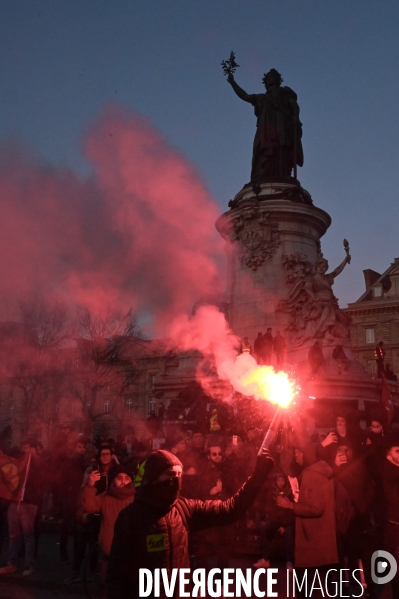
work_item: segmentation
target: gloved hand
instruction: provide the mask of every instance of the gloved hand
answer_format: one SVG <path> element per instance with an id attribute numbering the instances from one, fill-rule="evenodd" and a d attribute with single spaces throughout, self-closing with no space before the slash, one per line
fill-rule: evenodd
<path id="1" fill-rule="evenodd" d="M 258 456 L 257 459 L 255 468 L 254 472 L 254 476 L 264 479 L 266 479 L 270 471 L 271 471 L 275 464 L 273 456 L 270 451 L 267 449 L 263 451 L 262 455 Z"/>

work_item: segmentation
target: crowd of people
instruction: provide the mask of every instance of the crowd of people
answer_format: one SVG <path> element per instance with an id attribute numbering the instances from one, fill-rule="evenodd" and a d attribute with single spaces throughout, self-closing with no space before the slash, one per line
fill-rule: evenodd
<path id="1" fill-rule="evenodd" d="M 71 564 L 71 574 L 66 582 L 73 583 L 81 579 L 83 562 L 105 583 L 108 570 L 111 598 L 124 595 L 120 585 L 126 577 L 129 589 L 136 584 L 126 572 L 135 571 L 137 564 L 131 562 L 123 571 L 123 559 L 139 560 L 142 567 L 155 567 L 157 552 L 134 557 L 127 545 L 137 545 L 135 528 L 118 527 L 118 515 L 123 511 L 125 519 L 133 516 L 147 501 L 158 517 L 166 518 L 178 496 L 186 498 L 182 510 L 204 510 L 203 524 L 190 528 L 185 559 L 194 568 L 227 567 L 239 541 L 243 543 L 248 535 L 258 539 L 259 558 L 253 568 L 268 568 L 274 559 L 283 559 L 288 569 L 327 568 L 337 564 L 350 569 L 361 568 L 364 572 L 363 583 L 367 593 L 372 597 L 373 587 L 370 570 L 370 556 L 375 550 L 385 548 L 399 560 L 399 439 L 384 426 L 384 415 L 376 411 L 365 431 L 360 427 L 357 413 L 337 412 L 335 425 L 327 435 L 309 435 L 304 422 L 297 417 L 285 423 L 272 450 L 263 478 L 258 477 L 256 489 L 233 514 L 230 498 L 243 492 L 247 480 L 259 467 L 257 455 L 263 431 L 248 428 L 245 437 L 176 426 L 159 441 L 161 432 L 141 441 L 132 434 L 123 439 L 98 439 L 93 444 L 79 434 L 56 451 L 45 450 L 35 439 L 27 439 L 20 448 L 20 454 L 31 453 L 31 464 L 22 502 L 1 503 L 2 514 L 0 539 L 8 545 L 7 562 L 0 570 L 0 575 L 16 571 L 22 544 L 25 552 L 25 577 L 32 573 L 40 544 L 40 532 L 44 512 L 60 521 L 59 540 L 60 560 Z M 230 512 L 218 520 L 209 510 L 220 505 Z M 155 540 L 174 533 L 167 528 L 153 534 Z M 397 576 L 392 583 L 397 597 L 399 590 Z M 69 552 L 68 538 L 73 535 L 73 552 Z M 178 494 L 174 485 L 175 476 L 179 478 Z M 158 531 L 149 521 L 149 530 Z"/>

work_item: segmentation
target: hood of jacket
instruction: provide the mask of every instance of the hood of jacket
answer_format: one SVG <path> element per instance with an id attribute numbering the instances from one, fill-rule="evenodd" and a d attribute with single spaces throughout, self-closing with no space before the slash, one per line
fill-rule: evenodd
<path id="1" fill-rule="evenodd" d="M 323 460 L 320 460 L 315 463 L 311 465 L 304 469 L 304 470 L 314 472 L 326 477 L 327 478 L 331 478 L 333 473 L 333 471 L 329 464 Z"/>

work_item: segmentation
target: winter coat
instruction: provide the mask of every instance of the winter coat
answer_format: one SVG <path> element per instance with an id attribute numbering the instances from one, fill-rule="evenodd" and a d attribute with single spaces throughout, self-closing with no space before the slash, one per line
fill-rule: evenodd
<path id="1" fill-rule="evenodd" d="M 87 465 L 84 456 L 76 455 L 66 459 L 62 464 L 59 471 L 58 481 L 58 488 L 60 499 L 60 503 L 62 510 L 68 511 L 75 513 L 77 509 L 81 490 Z"/>
<path id="2" fill-rule="evenodd" d="M 382 478 L 387 507 L 387 520 L 397 524 L 399 523 L 399 467 L 386 459 L 383 470 L 383 476 Z"/>
<path id="3" fill-rule="evenodd" d="M 134 495 L 134 489 L 130 495 L 118 494 L 114 486 L 108 491 L 98 495 L 96 487 L 90 487 L 86 485 L 83 491 L 82 498 L 82 507 L 88 514 L 101 513 L 101 525 L 99 535 L 99 545 L 103 553 L 108 556 L 110 554 L 114 531 L 114 526 L 119 513 L 133 501 Z"/>
<path id="4" fill-rule="evenodd" d="M 188 545 L 188 532 L 229 524 L 243 515 L 250 506 L 262 485 L 266 477 L 254 474 L 233 497 L 225 501 L 203 501 L 179 497 L 166 513 L 161 514 L 147 503 L 136 498 L 134 502 L 121 512 L 117 518 L 107 574 L 107 599 L 135 599 L 139 597 L 139 568 L 146 568 L 152 571 L 156 568 L 166 568 L 170 579 L 172 568 L 190 568 L 190 559 Z M 164 591 L 161 587 L 160 597 L 165 597 Z M 270 460 L 270 469 L 274 466 Z"/>
<path id="5" fill-rule="evenodd" d="M 225 500 L 232 496 L 237 490 L 239 486 L 236 482 L 235 474 L 231 466 L 231 461 L 227 459 L 216 465 L 209 460 L 204 461 L 204 466 L 200 474 L 200 486 L 197 498 L 204 500 L 211 499 Z M 213 495 L 210 494 L 211 489 L 216 486 L 218 480 L 222 481 L 222 490 L 220 493 Z"/>
<path id="6" fill-rule="evenodd" d="M 115 476 L 118 470 L 118 464 L 112 459 L 110 468 L 105 472 L 100 464 L 99 469 L 101 478 L 96 482 L 94 486 L 98 495 L 103 493 L 109 489 Z M 81 488 L 86 486 L 88 482 L 90 475 L 93 470 L 91 466 L 85 470 L 83 479 L 83 483 L 81 483 Z"/>
<path id="7" fill-rule="evenodd" d="M 294 516 L 293 510 L 287 508 L 283 508 L 277 505 L 277 497 L 282 494 L 291 501 L 293 501 L 293 497 L 290 485 L 286 480 L 286 484 L 282 490 L 277 486 L 276 482 L 273 483 L 267 495 L 267 496 L 264 508 L 269 521 L 277 524 L 285 528 L 294 524 L 295 514 Z"/>
<path id="8" fill-rule="evenodd" d="M 298 502 L 294 504 L 294 511 L 296 515 L 295 561 L 295 567 L 319 567 L 323 565 L 338 563 L 334 493 L 334 488 L 332 478 L 332 468 L 325 461 L 319 461 L 304 469 L 300 478 L 300 488 Z"/>
<path id="9" fill-rule="evenodd" d="M 100 480 L 95 482 L 95 488 L 98 494 L 102 494 L 110 487 L 118 469 L 118 464 L 112 459 L 110 468 L 105 472 L 101 464 L 99 469 L 101 474 Z"/>
<path id="10" fill-rule="evenodd" d="M 365 514 L 370 510 L 373 500 L 375 492 L 375 486 L 363 461 L 359 460 L 354 460 L 340 466 L 334 466 L 333 471 L 336 478 L 343 486 L 348 493 L 353 506 L 359 514 Z"/>
<path id="11" fill-rule="evenodd" d="M 367 468 L 373 480 L 378 486 L 382 486 L 382 473 L 384 468 L 386 457 L 385 444 L 386 446 L 387 438 L 383 433 L 376 434 L 371 431 L 367 433 L 367 438 L 370 440 L 371 444 L 366 446 L 366 462 Z"/>

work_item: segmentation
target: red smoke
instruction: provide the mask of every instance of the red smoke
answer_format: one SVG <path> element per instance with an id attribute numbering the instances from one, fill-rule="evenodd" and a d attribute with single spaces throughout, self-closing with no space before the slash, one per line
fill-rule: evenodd
<path id="1" fill-rule="evenodd" d="M 192 166 L 147 121 L 122 108 L 109 107 L 91 128 L 86 141 L 86 157 L 94 164 L 94 176 L 89 180 L 83 180 L 70 171 L 45 168 L 16 152 L 12 156 L 6 148 L 0 149 L 0 250 L 3 274 L 0 280 L 0 300 L 12 306 L 28 295 L 58 296 L 72 304 L 84 305 L 92 312 L 116 310 L 152 317 L 155 334 L 162 333 L 165 324 L 175 344 L 182 350 L 198 350 L 223 380 L 228 380 L 236 390 L 262 399 L 270 396 L 271 384 L 283 378 L 266 367 L 259 367 L 250 355 L 237 357 L 238 339 L 230 330 L 223 314 L 210 306 L 199 308 L 192 320 L 186 316 L 201 297 L 219 294 L 219 265 L 224 263 L 223 242 L 213 226 L 220 211 Z"/>
<path id="2" fill-rule="evenodd" d="M 0 281 L 0 298 L 12 305 L 27 294 L 38 293 L 48 296 L 58 295 L 71 302 L 84 304 L 93 310 L 109 307 L 127 311 L 132 306 L 133 312 L 151 314 L 157 324 L 175 315 L 189 310 L 200 297 L 213 291 L 219 276 L 218 264 L 223 262 L 222 241 L 215 231 L 214 223 L 220 211 L 193 168 L 148 121 L 122 108 L 109 106 L 90 130 L 86 145 L 86 157 L 94 164 L 94 175 L 91 180 L 83 180 L 70 171 L 49 169 L 15 154 L 12 158 L 4 147 L 0 154 L 0 247 L 3 275 Z"/>

